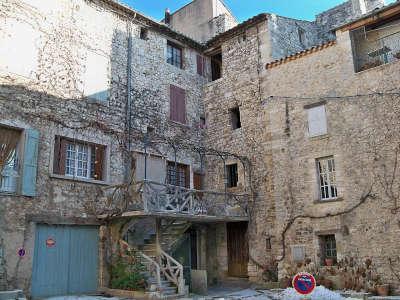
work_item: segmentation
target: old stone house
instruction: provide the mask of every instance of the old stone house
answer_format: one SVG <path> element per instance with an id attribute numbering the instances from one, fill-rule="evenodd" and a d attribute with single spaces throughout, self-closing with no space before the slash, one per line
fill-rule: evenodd
<path id="1" fill-rule="evenodd" d="M 148 291 L 156 295 L 185 294 L 192 280 L 212 284 L 234 277 L 247 278 L 253 281 L 276 280 L 291 276 L 292 265 L 308 260 L 319 266 L 329 257 L 336 263 L 348 257 L 370 258 L 383 283 L 397 284 L 400 265 L 396 251 L 399 240 L 397 157 L 398 153 L 399 19 L 399 3 L 386 6 L 378 0 L 352 0 L 320 14 L 313 22 L 292 19 L 270 14 L 261 14 L 239 24 L 227 6 L 220 0 L 195 0 L 174 13 L 166 12 L 164 21 L 159 22 L 111 0 L 38 1 L 18 0 L 1 4 L 0 55 L 1 100 L 0 131 L 5 150 L 0 155 L 1 178 L 0 215 L 0 289 L 22 288 L 33 297 L 94 292 L 101 287 L 109 287 L 115 256 L 128 247 L 139 251 L 136 259 L 145 265 Z"/>

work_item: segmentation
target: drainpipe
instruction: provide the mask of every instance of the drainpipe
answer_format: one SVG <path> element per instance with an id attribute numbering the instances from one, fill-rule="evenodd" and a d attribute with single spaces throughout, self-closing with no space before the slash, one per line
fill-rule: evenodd
<path id="1" fill-rule="evenodd" d="M 131 81 L 132 79 L 132 38 L 131 21 L 136 18 L 136 13 L 132 20 L 128 20 L 127 27 L 128 42 L 127 57 L 127 88 L 126 111 L 126 131 L 127 135 L 126 146 L 128 152 L 126 164 L 125 169 L 125 178 L 128 183 L 130 178 L 131 164 L 131 132 L 132 126 L 131 121 L 132 111 L 131 113 L 132 101 L 131 91 L 132 85 Z"/>

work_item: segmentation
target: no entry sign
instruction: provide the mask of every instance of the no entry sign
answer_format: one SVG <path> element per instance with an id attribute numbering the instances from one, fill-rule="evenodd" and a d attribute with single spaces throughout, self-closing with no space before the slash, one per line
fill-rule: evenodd
<path id="1" fill-rule="evenodd" d="M 298 293 L 303 295 L 307 295 L 312 293 L 316 286 L 316 281 L 313 275 L 312 275 L 308 273 L 298 273 L 293 279 L 292 283 L 293 287 Z"/>

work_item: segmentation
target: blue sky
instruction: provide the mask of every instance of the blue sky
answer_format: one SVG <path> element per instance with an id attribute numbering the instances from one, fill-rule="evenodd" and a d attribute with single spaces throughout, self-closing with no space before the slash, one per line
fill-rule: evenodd
<path id="1" fill-rule="evenodd" d="M 323 11 L 346 1 L 343 0 L 225 0 L 225 2 L 231 9 L 240 22 L 260 13 L 265 12 L 275 13 L 279 15 L 300 19 L 313 20 L 315 15 L 322 11 Z M 147 15 L 152 17 L 157 20 L 161 20 L 163 17 L 165 8 L 170 8 L 171 12 L 192 1 L 190 0 L 121 0 L 122 2 Z M 396 0 L 386 0 L 386 3 L 394 2 Z"/>

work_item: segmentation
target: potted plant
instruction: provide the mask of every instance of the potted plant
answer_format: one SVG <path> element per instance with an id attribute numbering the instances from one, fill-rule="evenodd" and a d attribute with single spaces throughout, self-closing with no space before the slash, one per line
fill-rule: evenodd
<path id="1" fill-rule="evenodd" d="M 376 292 L 378 295 L 379 296 L 388 296 L 389 294 L 389 284 L 378 284 L 376 287 Z"/>
<path id="2" fill-rule="evenodd" d="M 332 258 L 325 258 L 325 265 L 328 266 L 333 266 L 334 263 L 334 259 Z"/>

